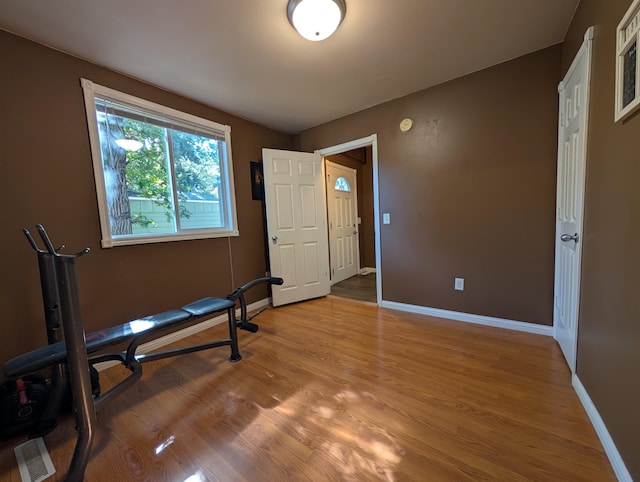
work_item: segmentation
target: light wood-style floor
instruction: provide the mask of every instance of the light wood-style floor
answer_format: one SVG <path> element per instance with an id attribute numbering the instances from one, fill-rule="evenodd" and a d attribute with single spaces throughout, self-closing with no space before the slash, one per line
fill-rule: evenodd
<path id="1" fill-rule="evenodd" d="M 551 338 L 386 310 L 364 303 L 329 297 L 267 311 L 256 319 L 262 328 L 255 334 L 240 331 L 243 360 L 235 364 L 227 363 L 228 349 L 219 349 L 146 364 L 141 382 L 99 414 L 100 427 L 85 481 L 422 481 L 611 481 L 616 480 L 594 431 L 570 383 L 570 373 L 556 344 Z M 58 471 L 52 479 L 62 480 L 75 443 L 72 420 L 67 420 L 44 439 Z M 0 481 L 20 481 L 12 448 L 23 439 L 15 439 L 0 446 Z M 103 385 L 114 382 L 119 366 L 101 373 Z M 210 330 L 216 338 L 223 334 L 222 325 Z M 204 339 L 203 333 L 189 339 Z"/>

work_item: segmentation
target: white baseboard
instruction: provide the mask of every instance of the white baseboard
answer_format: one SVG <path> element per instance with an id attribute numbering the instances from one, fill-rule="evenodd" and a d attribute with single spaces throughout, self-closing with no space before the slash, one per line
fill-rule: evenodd
<path id="1" fill-rule="evenodd" d="M 553 335 L 553 328 L 550 326 L 540 325 L 532 323 L 516 321 L 498 318 L 439 309 L 388 301 L 382 301 L 379 306 L 386 308 L 448 319 L 488 326 L 508 329 L 549 336 Z"/>
<path id="2" fill-rule="evenodd" d="M 614 443 L 606 427 L 595 406 L 591 400 L 586 390 L 580 381 L 577 375 L 572 375 L 572 384 L 601 442 L 614 471 L 617 477 L 620 482 L 634 482 L 625 465 L 623 460 Z"/>
<path id="3" fill-rule="evenodd" d="M 359 272 L 360 275 L 367 275 L 371 273 L 376 273 L 376 271 L 377 271 L 375 267 L 364 267 L 366 268 L 361 268 Z"/>
<path id="4" fill-rule="evenodd" d="M 187 337 L 222 323 L 227 322 L 227 314 L 225 313 L 212 318 L 206 319 L 201 322 L 180 330 L 143 344 L 138 348 L 137 353 L 142 354 L 150 353 L 159 349 L 169 344 Z M 266 298 L 247 305 L 247 312 L 254 311 L 270 304 L 272 299 Z M 108 361 L 107 362 L 97 363 L 95 366 L 98 372 L 119 364 L 119 361 Z M 236 309 L 236 316 L 240 316 L 240 310 Z"/>

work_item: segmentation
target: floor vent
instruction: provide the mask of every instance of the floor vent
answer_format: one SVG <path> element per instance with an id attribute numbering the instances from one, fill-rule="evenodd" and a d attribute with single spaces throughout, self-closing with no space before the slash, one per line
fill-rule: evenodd
<path id="1" fill-rule="evenodd" d="M 14 450 L 17 460 L 22 482 L 39 482 L 46 479 L 55 473 L 55 469 L 42 438 L 37 438 L 28 441 L 15 447 Z"/>

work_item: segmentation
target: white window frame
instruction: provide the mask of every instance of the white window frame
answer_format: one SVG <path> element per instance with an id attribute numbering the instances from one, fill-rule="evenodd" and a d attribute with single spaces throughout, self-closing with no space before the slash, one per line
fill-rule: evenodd
<path id="1" fill-rule="evenodd" d="M 83 91 L 89 132 L 102 236 L 102 248 L 110 248 L 115 246 L 222 237 L 239 236 L 237 225 L 237 216 L 231 147 L 231 127 L 189 114 L 96 84 L 89 80 L 82 78 L 81 83 Z M 220 155 L 222 189 L 224 198 L 225 214 L 225 226 L 220 228 L 192 229 L 175 233 L 149 234 L 136 234 L 116 238 L 112 236 L 105 184 L 103 165 L 95 103 L 95 96 L 143 110 L 148 113 L 175 121 L 179 124 L 202 128 L 202 129 L 216 132 L 225 137 L 225 150 Z"/>
<path id="2" fill-rule="evenodd" d="M 640 107 L 640 0 L 634 0 L 618 25 L 616 31 L 616 73 L 615 96 L 615 121 L 617 122 L 626 118 Z M 624 85 L 624 59 L 629 49 L 635 42 L 636 46 L 635 97 L 628 105 L 623 106 Z"/>

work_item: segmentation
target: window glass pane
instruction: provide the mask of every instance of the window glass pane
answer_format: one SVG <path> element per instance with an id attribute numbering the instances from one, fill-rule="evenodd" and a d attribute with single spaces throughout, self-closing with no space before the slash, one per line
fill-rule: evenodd
<path id="1" fill-rule="evenodd" d="M 335 185 L 335 190 L 349 192 L 351 191 L 350 186 L 348 182 L 344 177 L 341 176 L 337 178 Z"/>
<path id="2" fill-rule="evenodd" d="M 98 103 L 96 109 L 111 231 L 113 237 L 152 233 L 164 234 L 176 232 L 173 198 L 167 151 L 167 129 L 152 124 L 112 114 Z M 123 139 L 137 141 L 139 145 L 121 147 Z"/>
<path id="3" fill-rule="evenodd" d="M 624 56 L 623 63 L 623 107 L 625 107 L 631 103 L 636 97 L 636 73 L 637 51 L 637 45 L 635 41 Z"/>
<path id="4" fill-rule="evenodd" d="M 224 148 L 224 143 L 204 136 L 175 130 L 170 130 L 176 180 L 179 208 L 180 228 L 185 229 L 192 229 L 217 227 L 223 227 L 225 224 L 220 185 L 221 173 L 220 153 Z"/>

